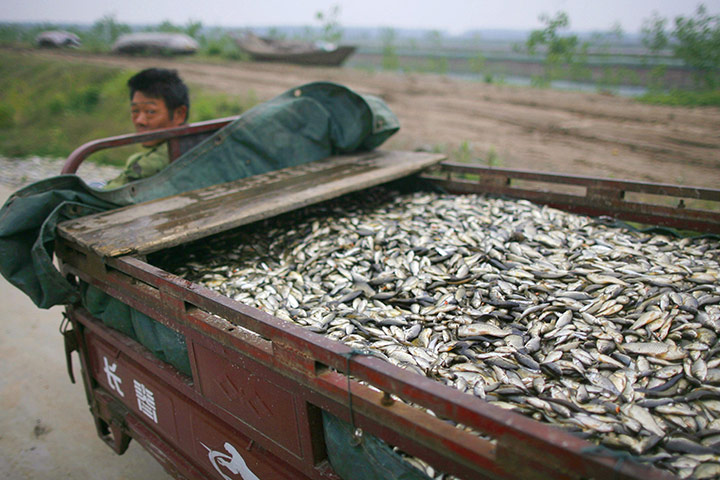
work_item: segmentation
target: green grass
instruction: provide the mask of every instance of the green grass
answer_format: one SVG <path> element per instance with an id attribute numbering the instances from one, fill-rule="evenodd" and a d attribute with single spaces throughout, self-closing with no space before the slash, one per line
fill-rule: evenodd
<path id="1" fill-rule="evenodd" d="M 720 90 L 708 91 L 696 91 L 674 90 L 670 92 L 658 93 L 650 92 L 638 98 L 638 100 L 644 103 L 660 105 L 696 107 L 701 106 L 720 106 Z"/>
<path id="2" fill-rule="evenodd" d="M 124 83 L 129 76 L 118 70 L 97 68 L 84 65 L 44 61 L 14 53 L 0 52 L 0 153 L 6 156 L 42 155 L 47 156 L 66 156 L 77 146 L 92 139 L 127 132 L 129 128 L 127 116 L 117 114 L 127 110 L 127 95 L 123 90 Z"/>
<path id="3" fill-rule="evenodd" d="M 56 157 L 66 157 L 76 148 L 90 140 L 134 132 L 129 113 L 129 102 L 126 81 L 136 72 L 122 69 L 43 59 L 9 51 L 0 51 L 0 155 L 11 157 L 23 157 L 33 155 Z M 191 85 L 191 122 L 237 115 L 258 103 L 253 91 L 244 98 L 209 93 Z M 122 165 L 129 153 L 127 148 L 103 150 L 93 155 L 90 160 L 103 164 Z"/>

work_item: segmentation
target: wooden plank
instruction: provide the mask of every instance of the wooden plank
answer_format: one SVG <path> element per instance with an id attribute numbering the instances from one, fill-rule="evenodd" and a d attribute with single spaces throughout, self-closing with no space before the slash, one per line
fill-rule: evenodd
<path id="1" fill-rule="evenodd" d="M 96 214 L 61 223 L 58 227 L 58 234 L 83 249 L 105 258 L 131 254 L 142 255 L 172 247 L 296 209 L 413 174 L 444 159 L 444 155 L 416 152 L 375 151 L 363 154 L 337 156 L 248 178 Z"/>

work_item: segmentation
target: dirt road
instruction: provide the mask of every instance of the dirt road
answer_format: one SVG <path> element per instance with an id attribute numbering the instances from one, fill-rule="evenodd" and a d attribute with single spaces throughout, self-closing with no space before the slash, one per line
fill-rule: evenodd
<path id="1" fill-rule="evenodd" d="M 343 84 L 363 93 L 374 94 L 384 99 L 401 120 L 401 131 L 386 144 L 384 148 L 401 149 L 448 147 L 455 151 L 464 141 L 470 146 L 475 157 L 485 161 L 492 150 L 497 156 L 499 166 L 644 181 L 713 187 L 720 187 L 720 107 L 691 108 L 648 106 L 624 97 L 486 84 L 427 74 L 391 74 L 332 68 L 314 68 L 286 65 L 242 62 L 200 63 L 195 59 L 138 58 L 51 52 L 35 52 L 39 55 L 63 56 L 69 61 L 102 64 L 135 69 L 151 66 L 163 66 L 177 69 L 190 84 L 212 90 L 245 97 L 251 90 L 261 100 L 266 100 L 291 88 L 310 81 L 331 81 Z"/>

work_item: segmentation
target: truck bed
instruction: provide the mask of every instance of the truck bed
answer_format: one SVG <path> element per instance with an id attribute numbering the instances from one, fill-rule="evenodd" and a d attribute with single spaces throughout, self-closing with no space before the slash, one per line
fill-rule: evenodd
<path id="1" fill-rule="evenodd" d="M 328 414 L 431 464 L 436 470 L 466 478 L 673 478 L 665 472 L 603 453 L 581 438 L 498 407 L 343 345 L 173 275 L 146 262 L 147 255 L 310 204 L 414 173 L 439 161 L 435 154 L 383 153 L 333 159 L 306 167 L 305 174 L 282 173 L 262 179 L 254 178 L 62 223 L 57 251 L 66 274 L 95 287 L 184 336 L 192 373 L 188 376 L 152 356 L 143 346 L 102 324 L 78 304 L 68 309 L 73 329 L 65 334 L 75 340 L 81 353 L 83 378 L 99 434 L 120 454 L 131 438 L 138 440 L 177 478 L 230 478 L 247 468 L 259 478 L 338 478 L 327 455 L 322 417 Z M 559 206 L 582 207 L 600 213 L 622 212 L 624 190 L 663 191 L 660 187 L 576 177 L 544 175 L 444 164 L 444 172 L 423 175 L 440 186 L 456 192 L 483 191 L 529 197 Z M 718 231 L 717 214 L 681 208 L 643 206 L 645 217 L 677 228 L 702 226 L 705 231 Z M 551 193 L 512 186 L 512 176 L 553 184 L 580 184 L 586 194 Z M 669 195 L 717 201 L 720 196 L 717 190 L 672 188 Z M 472 433 L 453 425 L 465 425 Z"/>

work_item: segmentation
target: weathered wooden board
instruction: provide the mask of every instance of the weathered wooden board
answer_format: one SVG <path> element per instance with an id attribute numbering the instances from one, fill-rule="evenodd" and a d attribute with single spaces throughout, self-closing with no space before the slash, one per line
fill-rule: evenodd
<path id="1" fill-rule="evenodd" d="M 112 257 L 130 254 L 143 255 L 175 246 L 296 209 L 413 174 L 442 160 L 444 155 L 416 152 L 375 151 L 365 154 L 330 157 L 324 160 L 235 181 L 63 222 L 58 227 L 58 234 L 83 249 L 104 257 Z"/>

